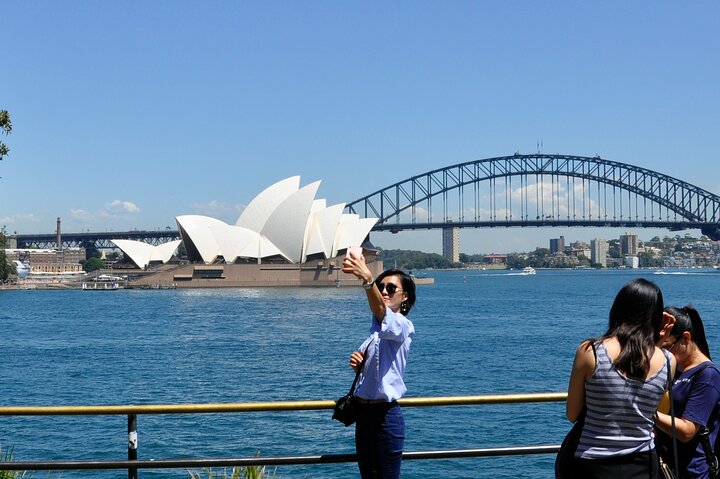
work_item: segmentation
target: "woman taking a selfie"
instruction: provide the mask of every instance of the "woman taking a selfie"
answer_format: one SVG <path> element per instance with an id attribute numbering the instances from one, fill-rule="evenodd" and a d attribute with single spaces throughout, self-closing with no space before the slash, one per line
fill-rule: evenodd
<path id="1" fill-rule="evenodd" d="M 678 467 L 679 477 L 685 479 L 708 478 L 708 464 L 699 433 L 703 427 L 709 431 L 709 444 L 714 445 L 720 428 L 718 421 L 718 401 L 720 401 L 720 373 L 712 361 L 706 337 L 703 323 L 697 310 L 690 305 L 682 308 L 668 307 L 664 311 L 674 317 L 675 323 L 663 346 L 676 357 L 678 372 L 674 380 L 671 393 L 675 418 L 675 433 L 678 458 Z M 656 419 L 656 436 L 662 457 L 675 470 L 672 440 L 672 421 L 670 415 L 658 411 Z"/>
<path id="2" fill-rule="evenodd" d="M 350 366 L 357 371 L 363 360 L 363 351 L 367 357 L 360 373 L 355 395 L 359 401 L 359 415 L 356 425 L 355 438 L 359 470 L 363 479 L 398 479 L 400 475 L 404 437 L 404 418 L 397 401 L 406 391 L 403 377 L 408 358 L 410 345 L 415 333 L 413 323 L 406 317 L 415 302 L 415 284 L 410 276 L 399 270 L 387 270 L 374 279 L 365 262 L 364 255 L 360 254 L 347 254 L 341 271 L 352 274 L 363 281 L 363 286 L 372 315 L 369 336 L 350 357 Z"/>
<path id="3" fill-rule="evenodd" d="M 585 409 L 584 423 L 575 455 L 574 468 L 576 478 L 657 478 L 657 458 L 653 438 L 653 417 L 668 383 L 669 372 L 675 368 L 670 354 L 657 347 L 663 316 L 663 299 L 661 291 L 655 284 L 643 279 L 637 279 L 624 286 L 617 295 L 610 311 L 608 330 L 603 336 L 584 341 L 577 349 L 569 383 L 566 414 L 570 422 L 575 422 Z"/>

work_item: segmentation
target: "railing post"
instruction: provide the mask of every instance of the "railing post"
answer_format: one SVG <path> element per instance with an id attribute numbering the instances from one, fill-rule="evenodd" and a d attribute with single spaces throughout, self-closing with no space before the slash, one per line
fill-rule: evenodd
<path id="1" fill-rule="evenodd" d="M 137 448 L 138 444 L 137 433 L 137 414 L 128 414 L 128 424 L 127 428 L 128 432 L 128 460 L 137 460 Z M 128 467 L 128 479 L 137 479 L 137 467 Z"/>

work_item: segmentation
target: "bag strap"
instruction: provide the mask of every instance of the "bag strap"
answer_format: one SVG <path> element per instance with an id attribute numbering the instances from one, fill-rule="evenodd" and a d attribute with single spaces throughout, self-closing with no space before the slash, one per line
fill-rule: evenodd
<path id="1" fill-rule="evenodd" d="M 367 358 L 367 352 L 370 346 L 374 340 L 374 337 L 368 344 L 363 353 L 363 358 L 356 372 L 355 378 L 349 391 L 349 395 L 354 395 L 354 391 L 359 378 L 359 376 L 362 370 Z"/>
<path id="2" fill-rule="evenodd" d="M 671 432 L 675 475 L 675 477 L 680 477 L 678 473 L 678 459 L 677 442 L 675 422 L 675 414 L 672 393 L 672 388 L 673 380 L 671 368 L 671 363 L 669 353 L 663 350 L 666 360 L 666 366 L 668 370 L 667 377 L 668 391 L 670 408 L 671 426 Z"/>
<path id="3" fill-rule="evenodd" d="M 698 432 L 699 439 L 705 454 L 709 469 L 713 473 L 717 473 L 719 467 L 718 460 L 713 450 L 713 448 L 710 442 L 709 430 L 706 426 L 702 426 Z M 703 370 L 714 366 L 713 362 L 709 361 L 700 365 L 697 370 L 693 375 L 691 380 L 690 389 L 691 391 L 697 377 L 698 377 Z"/>
<path id="4" fill-rule="evenodd" d="M 709 430 L 706 426 L 702 426 L 698 432 L 699 439 L 705 454 L 707 463 L 708 463 L 708 468 L 711 474 L 710 476 L 711 478 L 715 477 L 718 472 L 720 465 L 711 445 L 710 440 L 709 434 L 710 434 Z"/>

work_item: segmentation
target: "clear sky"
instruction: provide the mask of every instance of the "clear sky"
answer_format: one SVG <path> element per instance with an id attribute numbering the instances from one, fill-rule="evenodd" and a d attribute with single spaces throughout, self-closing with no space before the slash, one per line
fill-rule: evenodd
<path id="1" fill-rule="evenodd" d="M 246 203 L 264 188 L 289 176 L 300 175 L 302 185 L 321 179 L 319 195 L 330 203 L 349 202 L 396 182 L 437 168 L 490 157 L 535 152 L 541 140 L 546 153 L 593 156 L 649 168 L 720 194 L 720 2 L 614 1 L 407 1 L 385 2 L 311 1 L 158 1 L 3 2 L 0 11 L 3 44 L 0 53 L 0 108 L 10 111 L 14 131 L 3 139 L 12 151 L 0 164 L 0 224 L 10 233 L 53 233 L 58 216 L 64 232 L 175 228 L 175 215 L 205 214 L 233 224 Z M 531 250 L 562 234 L 567 240 L 617 237 L 618 231 L 507 228 L 462 231 L 461 251 L 469 254 Z M 372 234 L 373 242 L 383 247 L 441 252 L 440 231 Z M 642 240 L 673 233 L 662 230 L 635 230 Z"/>

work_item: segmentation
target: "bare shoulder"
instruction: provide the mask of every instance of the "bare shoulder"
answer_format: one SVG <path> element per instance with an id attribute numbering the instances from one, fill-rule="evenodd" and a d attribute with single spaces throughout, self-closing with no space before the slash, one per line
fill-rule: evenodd
<path id="1" fill-rule="evenodd" d="M 670 363 L 671 371 L 674 372 L 675 366 L 675 357 L 671 354 L 666 355 L 661 348 L 656 346 L 653 355 L 651 359 L 650 370 L 648 376 L 651 376 L 658 373 L 665 365 L 668 361 L 668 359 Z"/>
<path id="2" fill-rule="evenodd" d="M 584 341 L 577 347 L 575 357 L 575 364 L 577 368 L 583 370 L 586 374 L 594 371 L 596 362 L 592 342 L 588 340 Z"/>

